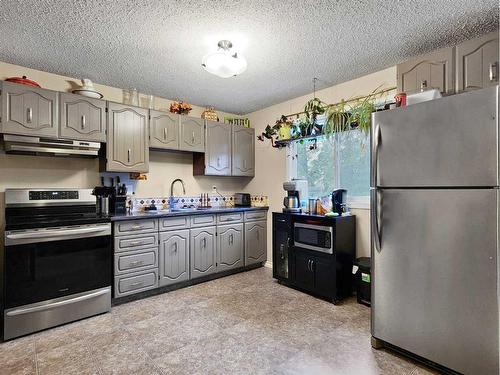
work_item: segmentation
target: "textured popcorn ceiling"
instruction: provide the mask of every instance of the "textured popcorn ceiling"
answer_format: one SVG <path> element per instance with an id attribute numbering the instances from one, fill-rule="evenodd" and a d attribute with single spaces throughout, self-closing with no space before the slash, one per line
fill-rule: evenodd
<path id="1" fill-rule="evenodd" d="M 139 91 L 169 98 L 180 98 L 198 105 L 213 105 L 218 109 L 236 113 L 247 113 L 312 91 L 312 77 L 323 79 L 322 87 L 341 82 L 393 65 L 415 55 L 470 38 L 498 28 L 498 0 L 317 0 L 251 1 L 247 0 L 189 1 L 133 0 L 129 1 L 37 0 L 10 1 L 2 0 L 0 4 L 0 60 L 37 69 L 74 77 L 87 77 L 97 82 L 118 87 L 136 87 Z M 216 48 L 217 41 L 224 38 L 232 40 L 235 47 L 245 55 L 248 61 L 248 70 L 240 76 L 224 79 L 209 74 L 201 68 L 202 55 Z"/>

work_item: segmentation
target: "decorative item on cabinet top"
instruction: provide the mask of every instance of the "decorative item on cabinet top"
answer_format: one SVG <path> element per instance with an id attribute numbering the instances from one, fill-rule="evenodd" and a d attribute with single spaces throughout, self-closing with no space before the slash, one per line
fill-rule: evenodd
<path id="1" fill-rule="evenodd" d="M 15 83 L 22 84 L 35 87 L 41 87 L 37 82 L 29 79 L 27 79 L 27 76 L 24 76 L 20 77 L 10 77 L 5 79 L 5 81 Z"/>
<path id="2" fill-rule="evenodd" d="M 135 197 L 131 199 L 132 205 L 132 211 L 141 212 L 149 210 L 154 206 L 159 211 L 168 209 L 169 197 L 151 197 L 145 198 Z M 173 200 L 174 205 L 174 209 L 191 208 L 196 208 L 202 205 L 201 195 L 196 195 L 194 196 L 175 196 Z M 223 194 L 222 196 L 209 194 L 208 197 L 210 205 L 213 209 L 222 208 L 234 208 L 234 194 Z M 268 196 L 264 195 L 251 195 L 251 207 L 267 207 L 269 204 Z"/>
<path id="3" fill-rule="evenodd" d="M 95 90 L 93 83 L 90 79 L 82 79 L 81 82 L 82 82 L 82 86 L 77 89 L 72 90 L 72 93 L 92 98 L 101 99 L 103 98 L 103 94 L 102 94 Z"/>
<path id="4" fill-rule="evenodd" d="M 170 112 L 179 114 L 186 115 L 192 110 L 192 106 L 188 103 L 181 101 L 173 101 L 170 106 Z"/>
<path id="5" fill-rule="evenodd" d="M 225 116 L 224 119 L 224 123 L 227 123 L 231 125 L 237 125 L 246 127 L 250 127 L 250 122 L 249 118 L 235 117 L 229 117 Z"/>
<path id="6" fill-rule="evenodd" d="M 201 115 L 201 118 L 204 119 L 212 121 L 219 121 L 218 115 L 217 114 L 214 109 L 214 107 L 208 106 L 206 108 Z"/>

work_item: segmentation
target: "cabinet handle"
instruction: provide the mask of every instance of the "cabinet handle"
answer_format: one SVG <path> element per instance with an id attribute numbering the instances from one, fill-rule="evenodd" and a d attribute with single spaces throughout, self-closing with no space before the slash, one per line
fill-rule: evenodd
<path id="1" fill-rule="evenodd" d="M 311 260 L 311 270 L 313 273 L 314 269 L 314 267 L 313 269 L 314 265 L 314 260 Z"/>
<path id="2" fill-rule="evenodd" d="M 246 169 L 247 167 L 247 162 L 245 158 L 243 161 L 243 168 Z"/>
<path id="3" fill-rule="evenodd" d="M 129 263 L 130 266 L 133 267 L 141 265 L 145 262 L 141 261 L 137 260 L 139 261 L 134 261 Z"/>
<path id="4" fill-rule="evenodd" d="M 129 163 L 131 159 L 131 149 L 128 149 L 127 153 L 128 161 Z"/>
<path id="5" fill-rule="evenodd" d="M 220 157 L 217 157 L 217 166 L 220 167 Z"/>
<path id="6" fill-rule="evenodd" d="M 194 145 L 195 141 L 195 131 L 193 131 L 192 134 L 192 142 Z"/>
<path id="7" fill-rule="evenodd" d="M 498 62 L 494 62 L 496 63 L 491 63 L 489 66 L 489 76 L 490 82 L 497 81 L 498 79 L 497 72 L 498 74 Z"/>
<path id="8" fill-rule="evenodd" d="M 310 269 L 310 264 L 311 260 L 309 258 L 308 260 L 308 266 L 307 267 L 309 271 Z"/>
<path id="9" fill-rule="evenodd" d="M 164 140 L 168 139 L 167 138 L 167 129 L 165 126 L 164 131 Z"/>
<path id="10" fill-rule="evenodd" d="M 144 243 L 141 241 L 134 241 L 130 243 L 132 244 L 130 245 L 135 246 L 141 245 Z"/>
<path id="11" fill-rule="evenodd" d="M 284 254 L 284 244 L 280 244 L 280 256 L 281 260 L 284 260 L 285 259 Z"/>
<path id="12" fill-rule="evenodd" d="M 289 248 L 290 244 L 290 237 L 288 237 L 286 243 L 287 248 Z"/>
<path id="13" fill-rule="evenodd" d="M 202 247 L 206 247 L 206 238 L 203 238 L 202 241 Z"/>
<path id="14" fill-rule="evenodd" d="M 139 230 L 144 228 L 140 225 L 135 225 L 131 228 L 134 230 Z"/>
<path id="15" fill-rule="evenodd" d="M 174 249 L 175 254 L 177 251 L 177 243 L 176 241 L 173 245 Z"/>
<path id="16" fill-rule="evenodd" d="M 31 107 L 30 107 L 28 108 L 27 109 L 27 123 L 31 123 L 33 118 L 33 112 Z"/>
<path id="17" fill-rule="evenodd" d="M 86 117 L 87 116 L 83 115 L 81 117 L 81 129 L 83 130 L 86 126 Z"/>
<path id="18" fill-rule="evenodd" d="M 136 282 L 129 285 L 132 287 L 141 286 L 145 283 L 141 281 L 142 282 Z"/>

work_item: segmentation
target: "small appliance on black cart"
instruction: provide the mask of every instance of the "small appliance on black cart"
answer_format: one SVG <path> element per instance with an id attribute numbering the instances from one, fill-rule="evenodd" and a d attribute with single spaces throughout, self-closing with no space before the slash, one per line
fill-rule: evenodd
<path id="1" fill-rule="evenodd" d="M 91 189 L 7 189 L 5 193 L 5 207 L 6 228 L 5 233 L 4 264 L 2 272 L 3 292 L 2 297 L 3 339 L 7 340 L 41 330 L 109 311 L 111 307 L 112 253 L 111 224 L 109 218 L 96 214 L 96 201 Z"/>
<path id="2" fill-rule="evenodd" d="M 306 180 L 292 179 L 294 180 L 284 182 L 283 185 L 284 190 L 287 191 L 287 195 L 284 199 L 283 204 L 284 205 L 283 212 L 298 213 L 302 212 L 302 205 L 301 201 L 307 199 L 308 193 L 308 185 Z"/>
<path id="3" fill-rule="evenodd" d="M 355 216 L 349 215 L 327 217 L 323 216 L 294 213 L 275 213 L 273 215 L 273 276 L 281 283 L 326 299 L 334 303 L 352 295 L 352 266 L 355 259 Z"/>

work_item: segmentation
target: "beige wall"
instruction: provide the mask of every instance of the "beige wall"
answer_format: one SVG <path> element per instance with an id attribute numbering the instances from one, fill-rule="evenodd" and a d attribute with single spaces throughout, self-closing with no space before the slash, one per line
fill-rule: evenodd
<path id="1" fill-rule="evenodd" d="M 4 192 L 6 188 L 43 187 L 69 187 L 90 188 L 99 183 L 99 168 L 97 159 L 89 159 L 42 157 L 7 155 L 0 150 L 0 232 L 4 224 Z M 150 170 L 147 181 L 138 181 L 136 187 L 136 195 L 141 197 L 162 195 L 168 193 L 171 181 L 176 178 L 181 178 L 186 182 L 186 194 L 197 194 L 201 192 L 210 192 L 212 185 L 216 185 L 220 192 L 228 192 L 245 191 L 249 179 L 232 177 L 217 178 L 213 177 L 194 177 L 192 173 L 192 154 L 188 153 L 155 151 L 150 153 Z M 61 76 L 0 62 L 0 80 L 8 77 L 25 75 L 29 78 L 36 81 L 44 88 L 60 91 L 70 91 L 73 85 L 80 83 L 78 79 Z M 112 101 L 122 102 L 122 89 L 101 85 L 94 83 L 97 90 L 103 94 L 105 99 Z M 156 97 L 155 104 L 156 109 L 168 110 L 171 100 Z M 204 108 L 193 106 L 192 116 L 199 117 Z M 224 112 L 218 112 L 220 119 L 224 116 Z"/>
<path id="2" fill-rule="evenodd" d="M 286 178 L 286 150 L 273 149 L 269 142 L 256 142 L 256 177 L 247 185 L 247 190 L 253 193 L 266 193 L 270 200 L 270 211 L 281 211 L 284 192 L 282 188 L 282 183 Z M 392 67 L 354 80 L 353 80 L 324 89 L 316 92 L 316 96 L 327 103 L 333 103 L 356 96 L 368 94 L 380 86 L 384 88 L 396 86 L 396 67 Z M 304 96 L 271 106 L 249 114 L 252 126 L 256 128 L 256 134 L 262 132 L 267 124 L 273 124 L 283 114 L 288 114 L 302 111 L 305 103 L 312 98 L 312 93 Z M 352 213 L 357 216 L 357 256 L 368 256 L 370 252 L 370 234 L 369 209 L 351 209 Z M 271 223 L 269 219 L 268 226 L 268 260 L 272 261 L 271 228 Z"/>

